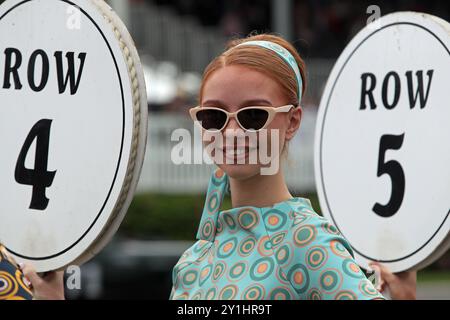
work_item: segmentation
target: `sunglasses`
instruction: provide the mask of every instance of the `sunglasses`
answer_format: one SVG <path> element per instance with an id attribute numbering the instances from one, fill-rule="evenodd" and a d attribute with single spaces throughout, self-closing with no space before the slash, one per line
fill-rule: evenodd
<path id="1" fill-rule="evenodd" d="M 235 118 L 240 127 L 244 130 L 258 131 L 268 126 L 277 113 L 288 113 L 292 108 L 296 108 L 292 105 L 284 105 L 286 106 L 276 107 L 253 106 L 242 108 L 235 112 L 229 112 L 223 109 L 214 107 L 202 107 L 198 106 L 190 109 L 189 112 L 193 121 L 198 121 L 203 129 L 211 131 L 220 131 L 224 129 L 231 118 Z"/>

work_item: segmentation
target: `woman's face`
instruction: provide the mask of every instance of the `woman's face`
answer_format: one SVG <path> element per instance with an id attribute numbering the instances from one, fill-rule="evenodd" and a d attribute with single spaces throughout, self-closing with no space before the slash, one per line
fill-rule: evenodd
<path id="1" fill-rule="evenodd" d="M 225 128 L 221 131 L 222 143 L 216 143 L 217 150 L 224 150 L 218 153 L 215 149 L 210 153 L 216 164 L 231 177 L 237 179 L 246 179 L 262 173 L 261 168 L 271 166 L 267 162 L 269 156 L 272 161 L 279 161 L 280 155 L 283 150 L 286 141 L 292 138 L 299 126 L 301 117 L 301 107 L 286 113 L 277 113 L 270 124 L 266 127 L 268 135 L 253 134 L 252 138 L 232 140 L 232 137 L 250 135 L 239 126 L 235 118 L 231 118 Z M 258 106 L 279 107 L 289 104 L 279 84 L 265 74 L 244 66 L 230 65 L 219 69 L 212 73 L 204 85 L 202 98 L 200 102 L 202 107 L 214 107 L 221 108 L 229 112 L 234 112 L 242 108 L 250 106 Z M 204 144 L 208 145 L 211 138 L 206 138 L 203 130 Z M 242 149 L 246 152 L 241 156 Z M 261 153 L 266 158 L 260 158 Z M 256 156 L 258 161 L 252 161 Z M 267 141 L 266 146 L 262 139 Z"/>

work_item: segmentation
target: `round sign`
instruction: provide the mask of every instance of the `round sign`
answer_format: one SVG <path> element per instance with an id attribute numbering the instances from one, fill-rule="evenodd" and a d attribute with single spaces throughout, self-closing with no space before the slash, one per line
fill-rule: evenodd
<path id="1" fill-rule="evenodd" d="M 18 261 L 26 261 L 34 265 L 39 272 L 59 269 L 71 264 L 81 264 L 100 251 L 115 233 L 132 199 L 142 166 L 147 134 L 147 107 L 145 84 L 138 55 L 131 38 L 123 23 L 102 0 L 9 0 L 0 5 L 0 177 L 0 204 L 0 241 Z"/>
<path id="2" fill-rule="evenodd" d="M 388 266 L 393 272 L 421 268 L 436 259 L 450 247 L 450 210 L 450 147 L 450 110 L 448 106 L 450 75 L 450 25 L 441 19 L 425 14 L 409 12 L 401 12 L 388 15 L 367 26 L 354 37 L 338 59 L 328 79 L 319 109 L 315 140 L 315 177 L 320 204 L 325 216 L 331 220 L 353 247 L 356 259 L 361 266 L 367 268 L 369 261 L 378 261 Z"/>

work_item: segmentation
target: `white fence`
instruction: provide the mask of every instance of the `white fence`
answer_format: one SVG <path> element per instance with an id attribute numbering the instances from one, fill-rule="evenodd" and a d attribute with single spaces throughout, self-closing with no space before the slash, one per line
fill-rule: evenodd
<path id="1" fill-rule="evenodd" d="M 179 142 L 171 140 L 171 134 L 175 129 L 184 128 L 190 131 L 193 137 L 194 128 L 191 119 L 181 114 L 167 113 L 149 113 L 149 132 L 147 149 L 142 172 L 137 192 L 178 193 L 206 193 L 207 184 L 214 165 L 198 164 L 185 164 L 177 165 L 172 162 L 171 157 L 172 148 Z M 313 159 L 314 133 L 316 113 L 308 108 L 304 108 L 303 117 L 299 131 L 289 145 L 289 151 L 288 162 L 283 164 L 287 183 L 291 191 L 304 193 L 315 190 L 314 180 Z"/>

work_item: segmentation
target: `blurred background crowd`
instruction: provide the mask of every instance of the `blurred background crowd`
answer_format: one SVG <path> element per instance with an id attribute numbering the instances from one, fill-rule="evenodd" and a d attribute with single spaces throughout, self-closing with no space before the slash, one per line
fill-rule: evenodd
<path id="1" fill-rule="evenodd" d="M 366 9 L 371 5 L 379 6 L 381 16 L 397 11 L 418 11 L 435 15 L 448 21 L 450 17 L 450 3 L 446 1 L 391 0 L 379 1 L 323 0 L 217 0 L 213 1 L 203 0 L 131 0 L 128 12 L 128 23 L 141 53 L 148 54 L 157 61 L 172 62 L 171 66 L 163 65 L 161 72 L 167 76 L 182 73 L 179 82 L 178 90 L 166 90 L 167 96 L 162 100 L 158 90 L 151 90 L 150 95 L 150 110 L 181 111 L 186 106 L 184 98 L 191 102 L 190 98 L 195 99 L 199 82 L 195 77 L 200 75 L 207 64 L 222 50 L 229 39 L 246 36 L 254 32 L 273 32 L 281 34 L 293 43 L 307 63 L 309 74 L 309 90 L 304 103 L 317 107 L 320 101 L 321 89 L 335 60 L 353 37 L 366 25 L 369 14 Z M 162 86 L 161 82 L 154 82 L 158 87 Z M 170 91 L 171 99 L 167 102 Z"/>

